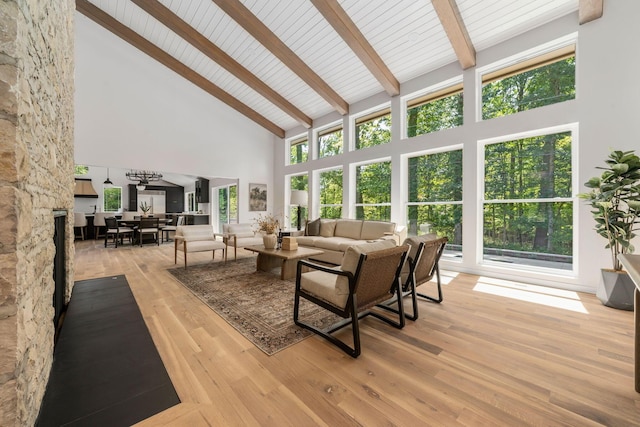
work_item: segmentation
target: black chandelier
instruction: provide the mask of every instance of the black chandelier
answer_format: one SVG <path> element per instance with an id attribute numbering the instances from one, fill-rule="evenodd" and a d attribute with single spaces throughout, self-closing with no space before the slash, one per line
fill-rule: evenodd
<path id="1" fill-rule="evenodd" d="M 126 176 L 129 180 L 134 181 L 138 181 L 136 188 L 139 190 L 144 190 L 148 184 L 152 181 L 157 181 L 161 179 L 163 175 L 159 173 L 154 171 L 140 170 L 131 170 L 128 172 L 126 172 Z"/>

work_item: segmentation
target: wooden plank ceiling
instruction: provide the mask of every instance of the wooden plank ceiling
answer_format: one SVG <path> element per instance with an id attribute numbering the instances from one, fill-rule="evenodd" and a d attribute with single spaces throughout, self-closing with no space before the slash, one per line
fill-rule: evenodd
<path id="1" fill-rule="evenodd" d="M 475 65 L 476 52 L 577 10 L 581 24 L 601 17 L 603 10 L 603 0 L 277 0 L 75 0 L 79 12 L 278 136 L 283 138 L 286 130 L 301 126 L 311 128 L 314 119 L 335 111 L 342 115 L 349 113 L 349 105 L 383 91 L 392 96 L 398 95 L 402 83 L 447 64 L 457 62 L 462 70 Z"/>

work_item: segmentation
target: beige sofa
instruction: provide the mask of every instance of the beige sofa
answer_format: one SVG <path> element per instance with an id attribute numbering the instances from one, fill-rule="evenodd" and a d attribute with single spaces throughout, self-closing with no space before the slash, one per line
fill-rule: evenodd
<path id="1" fill-rule="evenodd" d="M 311 257 L 313 259 L 338 265 L 342 262 L 343 256 L 349 246 L 362 244 L 381 239 L 389 239 L 394 241 L 397 246 L 406 239 L 406 227 L 396 227 L 396 223 L 381 221 L 369 221 L 349 219 L 318 219 L 307 224 L 304 236 L 296 236 L 298 246 L 300 246 L 322 250 L 324 254 Z"/>
<path id="2" fill-rule="evenodd" d="M 262 234 L 256 233 L 251 224 L 243 223 L 238 224 L 223 224 L 223 238 L 227 247 L 233 247 L 234 251 L 234 260 L 238 258 L 236 253 L 237 249 L 247 246 L 258 245 L 263 244 Z"/>

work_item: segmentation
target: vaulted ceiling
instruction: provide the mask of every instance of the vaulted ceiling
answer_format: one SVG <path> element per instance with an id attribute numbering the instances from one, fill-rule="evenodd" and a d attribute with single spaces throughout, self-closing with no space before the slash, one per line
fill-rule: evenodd
<path id="1" fill-rule="evenodd" d="M 603 0 L 243 0 L 75 0 L 78 11 L 278 136 L 283 137 L 286 130 L 299 126 L 312 127 L 313 120 L 335 111 L 343 115 L 349 113 L 349 105 L 381 92 L 394 96 L 399 94 L 401 84 L 444 65 L 456 62 L 464 69 L 475 66 L 475 53 L 571 12 L 579 11 L 580 24 L 602 16 Z"/>

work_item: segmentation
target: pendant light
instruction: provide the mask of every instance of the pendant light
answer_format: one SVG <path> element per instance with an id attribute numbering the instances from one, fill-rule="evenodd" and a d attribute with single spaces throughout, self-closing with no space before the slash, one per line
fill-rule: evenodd
<path id="1" fill-rule="evenodd" d="M 110 180 L 109 175 L 109 168 L 107 168 L 107 178 L 103 183 L 106 188 L 111 188 L 113 186 L 113 182 Z"/>

